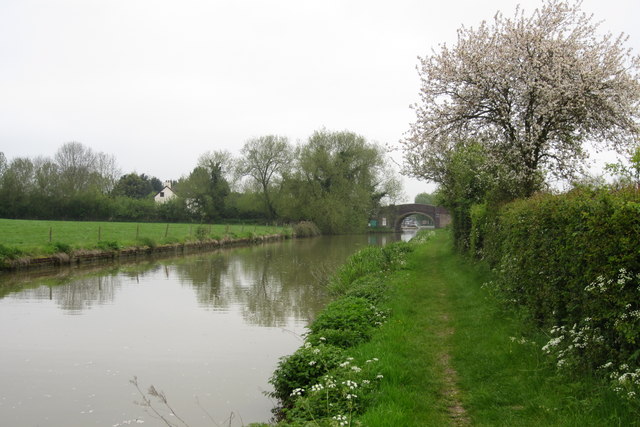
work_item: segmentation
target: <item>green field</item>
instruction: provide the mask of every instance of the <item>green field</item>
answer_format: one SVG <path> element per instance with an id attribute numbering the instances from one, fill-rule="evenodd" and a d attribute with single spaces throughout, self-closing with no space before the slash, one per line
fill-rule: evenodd
<path id="1" fill-rule="evenodd" d="M 20 220 L 0 219 L 0 256 L 23 255 L 41 255 L 53 253 L 61 248 L 72 249 L 119 248 L 134 246 L 184 242 L 198 240 L 198 237 L 203 238 L 219 239 L 223 237 L 247 237 L 289 232 L 289 228 L 270 226 L 242 225 L 241 224 L 227 225 L 221 224 L 207 225 L 176 223 L 97 222 Z"/>

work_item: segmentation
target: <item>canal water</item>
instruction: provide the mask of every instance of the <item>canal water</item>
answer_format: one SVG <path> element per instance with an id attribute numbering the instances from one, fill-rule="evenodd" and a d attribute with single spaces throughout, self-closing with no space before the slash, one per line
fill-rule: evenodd
<path id="1" fill-rule="evenodd" d="M 228 249 L 182 257 L 87 269 L 68 269 L 45 275 L 38 273 L 0 275 L 0 424 L 10 426 L 82 427 L 87 426 L 164 425 L 150 409 L 140 405 L 146 396 L 163 416 L 176 424 L 178 415 L 190 426 L 240 425 L 269 420 L 274 403 L 264 393 L 270 390 L 268 381 L 280 357 L 293 353 L 301 344 L 306 325 L 327 302 L 326 277 L 353 252 L 367 245 L 381 245 L 402 238 L 398 235 L 360 235 L 356 236 L 329 236 L 272 243 L 251 247 Z M 151 385 L 164 394 L 175 415 L 147 392 Z M 144 395 L 130 382 L 135 378 Z"/>

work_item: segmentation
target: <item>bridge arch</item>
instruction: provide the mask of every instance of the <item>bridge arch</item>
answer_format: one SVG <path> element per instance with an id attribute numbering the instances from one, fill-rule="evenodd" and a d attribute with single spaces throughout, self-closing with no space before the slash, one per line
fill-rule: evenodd
<path id="1" fill-rule="evenodd" d="M 393 205 L 379 208 L 375 215 L 372 216 L 370 223 L 371 228 L 382 227 L 387 227 L 391 228 L 400 233 L 402 220 L 408 216 L 415 214 L 423 215 L 432 219 L 435 228 L 442 228 L 448 225 L 451 221 L 451 217 L 449 213 L 445 208 L 438 206 L 414 203 L 414 204 Z"/>
<path id="2" fill-rule="evenodd" d="M 395 223 L 393 226 L 394 230 L 402 230 L 402 224 L 405 219 L 413 215 L 419 215 L 428 218 L 430 221 L 429 227 L 435 228 L 435 219 L 432 215 L 422 212 L 415 211 L 413 212 L 407 212 L 400 215 L 396 216 Z"/>

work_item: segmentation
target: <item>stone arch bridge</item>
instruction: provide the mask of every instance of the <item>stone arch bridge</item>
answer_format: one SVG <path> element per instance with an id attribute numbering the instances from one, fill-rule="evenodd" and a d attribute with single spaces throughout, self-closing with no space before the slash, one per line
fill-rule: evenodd
<path id="1" fill-rule="evenodd" d="M 391 228 L 400 233 L 402 221 L 407 217 L 414 214 L 419 214 L 428 217 L 431 221 L 430 227 L 437 228 L 442 228 L 448 225 L 451 221 L 451 217 L 448 211 L 443 207 L 424 204 L 404 204 L 400 205 L 393 205 L 379 208 L 376 214 L 370 220 L 369 224 L 371 228 L 382 227 L 386 227 Z"/>

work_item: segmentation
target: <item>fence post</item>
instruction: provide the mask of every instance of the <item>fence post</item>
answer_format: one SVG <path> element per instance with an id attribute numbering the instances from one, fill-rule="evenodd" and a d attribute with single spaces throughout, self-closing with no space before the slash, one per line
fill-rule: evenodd
<path id="1" fill-rule="evenodd" d="M 167 238 L 168 234 L 169 226 L 168 222 L 167 224 L 164 237 Z"/>
<path id="2" fill-rule="evenodd" d="M 101 226 L 99 226 L 98 231 L 98 241 L 101 241 Z"/>
<path id="3" fill-rule="evenodd" d="M 140 226 L 141 225 L 137 224 L 136 231 L 136 240 L 138 240 L 139 236 L 139 230 Z"/>
<path id="4" fill-rule="evenodd" d="M 49 232 L 49 243 L 51 243 L 52 239 L 52 227 L 50 227 Z"/>

